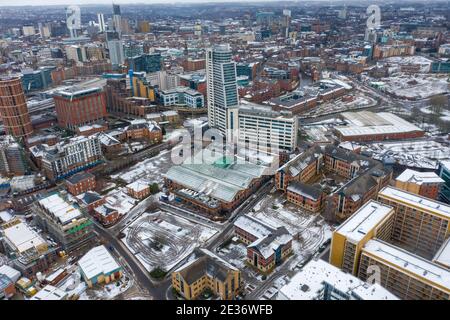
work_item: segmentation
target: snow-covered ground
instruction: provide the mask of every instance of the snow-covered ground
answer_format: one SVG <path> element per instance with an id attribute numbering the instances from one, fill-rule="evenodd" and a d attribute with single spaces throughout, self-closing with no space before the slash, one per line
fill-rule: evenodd
<path id="1" fill-rule="evenodd" d="M 399 73 L 383 79 L 379 80 L 385 83 L 384 89 L 385 91 L 398 97 L 413 99 L 424 99 L 436 95 L 450 92 L 449 91 L 448 75 L 430 74 L 412 74 Z"/>
<path id="2" fill-rule="evenodd" d="M 441 109 L 439 116 L 440 114 L 440 119 L 444 121 L 450 121 L 450 111 L 448 110 L 443 109 L 442 111 Z M 426 106 L 428 107 L 423 107 L 419 110 L 423 113 L 428 114 L 432 114 L 433 112 L 430 106 Z"/>
<path id="3" fill-rule="evenodd" d="M 376 143 L 368 145 L 364 148 L 374 153 L 374 158 L 380 160 L 384 159 L 386 157 L 393 157 L 400 164 L 412 167 L 420 168 L 435 169 L 439 160 L 446 160 L 450 159 L 450 147 L 438 142 L 430 140 L 413 140 L 409 141 L 393 142 Z"/>
<path id="4" fill-rule="evenodd" d="M 419 71 L 422 73 L 426 73 L 430 71 L 432 60 L 422 56 L 396 56 L 394 57 L 390 57 L 383 60 L 382 61 L 382 62 L 386 62 L 392 65 L 399 67 L 403 65 L 419 65 L 420 67 Z"/>
<path id="5" fill-rule="evenodd" d="M 145 178 L 150 181 L 156 182 L 162 186 L 163 180 L 163 174 L 171 167 L 170 154 L 171 150 L 165 150 L 156 156 L 151 158 L 146 159 L 129 168 L 125 169 L 118 173 L 110 176 L 113 179 L 120 179 L 128 183 L 133 182 L 141 178 Z"/>
<path id="6" fill-rule="evenodd" d="M 203 245 L 213 236 L 219 231 L 217 229 L 194 223 L 186 219 L 164 212 L 160 211 L 155 213 L 145 213 L 124 230 L 126 236 L 122 240 L 127 247 L 136 257 L 149 272 L 158 267 L 168 271 L 189 255 L 195 248 Z"/>

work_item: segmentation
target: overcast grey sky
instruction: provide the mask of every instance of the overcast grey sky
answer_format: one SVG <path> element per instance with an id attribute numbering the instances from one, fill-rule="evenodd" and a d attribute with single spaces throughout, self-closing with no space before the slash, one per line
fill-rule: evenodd
<path id="1" fill-rule="evenodd" d="M 145 4 L 160 3 L 175 3 L 210 2 L 248 2 L 250 1 L 255 2 L 259 2 L 278 1 L 276 0 L 119 0 L 115 1 L 109 0 L 0 0 L 0 6 L 9 6 L 32 5 L 64 5 L 79 4 L 77 5 L 86 4 L 112 4 L 112 2 L 119 4 L 141 3 Z M 332 2 L 339 1 L 341 0 L 311 0 L 313 1 Z M 360 0 L 365 1 L 367 0 Z"/>

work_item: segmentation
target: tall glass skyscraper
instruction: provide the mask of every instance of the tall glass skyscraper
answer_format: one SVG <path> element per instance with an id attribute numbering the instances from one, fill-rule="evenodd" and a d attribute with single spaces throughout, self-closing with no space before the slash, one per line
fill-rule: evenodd
<path id="1" fill-rule="evenodd" d="M 228 109 L 233 108 L 237 109 L 239 104 L 237 83 L 236 78 L 236 64 L 232 59 L 232 51 L 228 44 L 222 45 L 215 45 L 211 48 L 207 50 L 207 58 L 206 62 L 207 74 L 207 90 L 209 126 L 219 129 L 221 133 L 225 134 L 227 128 L 233 129 L 233 125 L 228 122 L 233 119 L 228 119 Z"/>

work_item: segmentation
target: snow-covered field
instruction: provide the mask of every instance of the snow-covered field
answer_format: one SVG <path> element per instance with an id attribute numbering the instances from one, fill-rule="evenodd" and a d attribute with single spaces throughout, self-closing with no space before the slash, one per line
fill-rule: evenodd
<path id="1" fill-rule="evenodd" d="M 158 267 L 168 271 L 189 255 L 195 248 L 203 245 L 213 236 L 219 231 L 217 229 L 194 223 L 188 220 L 162 211 L 154 213 L 145 213 L 124 230 L 126 237 L 121 240 L 127 247 L 137 258 L 149 272 Z"/>

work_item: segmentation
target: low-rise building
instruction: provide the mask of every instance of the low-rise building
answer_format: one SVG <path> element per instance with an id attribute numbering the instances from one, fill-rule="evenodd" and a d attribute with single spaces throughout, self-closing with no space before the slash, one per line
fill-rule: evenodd
<path id="1" fill-rule="evenodd" d="M 149 194 L 150 196 L 150 184 L 146 181 L 142 180 L 138 180 L 131 183 L 126 186 L 127 190 L 127 193 L 134 198 L 140 200 L 146 198 Z"/>
<path id="2" fill-rule="evenodd" d="M 321 172 L 323 164 L 323 152 L 320 146 L 316 145 L 296 156 L 278 169 L 275 175 L 275 184 L 277 189 L 285 191 L 291 181 L 297 181 L 306 183 Z"/>
<path id="3" fill-rule="evenodd" d="M 46 300 L 67 300 L 68 296 L 68 293 L 58 288 L 51 285 L 47 285 L 35 294 L 30 300 L 39 300 L 37 301 Z"/>
<path id="4" fill-rule="evenodd" d="M 204 108 L 205 104 L 204 98 L 203 94 L 197 91 L 187 87 L 179 86 L 174 88 L 166 90 L 162 90 L 160 93 L 160 101 L 162 105 L 166 107 L 171 106 L 186 107 L 195 109 L 198 108 Z"/>
<path id="5" fill-rule="evenodd" d="M 280 227 L 276 228 L 254 218 L 248 215 L 238 217 L 234 224 L 234 232 L 238 239 L 247 245 L 247 263 L 263 273 L 269 273 L 278 265 L 282 263 L 292 251 L 292 242 L 293 238 L 289 233 L 285 227 Z"/>
<path id="6" fill-rule="evenodd" d="M 317 212 L 321 210 L 323 206 L 324 202 L 324 195 L 320 187 L 309 185 L 299 182 L 294 181 L 290 183 L 287 189 L 286 196 L 287 194 L 287 200 L 310 212 Z"/>
<path id="7" fill-rule="evenodd" d="M 192 300 L 197 298 L 207 289 L 211 290 L 213 294 L 218 296 L 223 300 L 234 300 L 241 290 L 241 272 L 235 267 L 210 251 L 206 249 L 194 249 L 195 258 L 181 266 L 172 273 L 172 287 L 187 300 Z"/>
<path id="8" fill-rule="evenodd" d="M 407 169 L 399 175 L 395 180 L 395 187 L 410 192 L 432 199 L 437 200 L 439 195 L 440 187 L 446 182 L 441 178 L 434 172 L 422 172 L 416 171 L 409 169 Z"/>
<path id="9" fill-rule="evenodd" d="M 391 113 L 387 112 L 374 113 L 370 111 L 361 111 L 359 112 L 345 112 L 341 114 L 343 118 L 348 124 L 345 126 L 338 126 L 334 128 L 336 134 L 341 141 L 357 141 L 361 142 L 368 141 L 374 141 L 397 140 L 417 138 L 424 136 L 425 132 L 415 125 Z"/>
<path id="10" fill-rule="evenodd" d="M 88 191 L 90 190 L 94 190 L 96 186 L 96 182 L 95 177 L 93 174 L 86 172 L 80 172 L 71 176 L 65 180 L 67 189 L 69 193 L 75 196 Z"/>
<path id="11" fill-rule="evenodd" d="M 122 268 L 104 245 L 102 245 L 93 248 L 86 253 L 78 262 L 79 269 L 83 279 L 87 283 L 88 287 L 92 287 L 94 285 L 103 283 L 107 284 L 122 277 Z"/>

